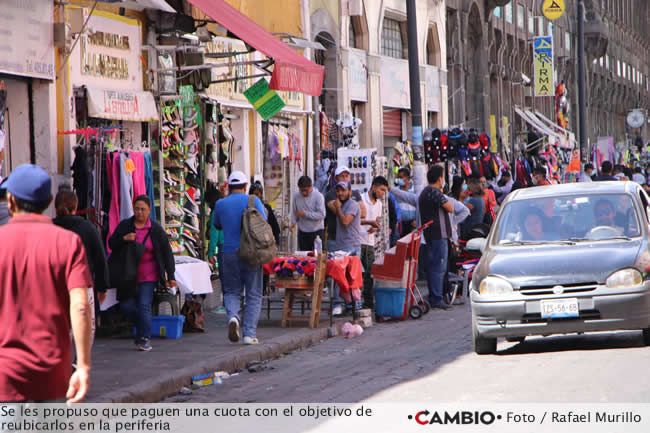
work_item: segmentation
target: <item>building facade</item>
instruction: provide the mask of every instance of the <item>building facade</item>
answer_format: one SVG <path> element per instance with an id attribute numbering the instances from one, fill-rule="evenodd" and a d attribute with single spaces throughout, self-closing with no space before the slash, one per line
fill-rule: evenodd
<path id="1" fill-rule="evenodd" d="M 312 0 L 310 4 L 311 38 L 324 46 L 325 50 L 317 54 L 317 60 L 327 68 L 323 95 L 319 98 L 318 103 L 330 119 L 338 119 L 348 113 L 361 120 L 359 140 L 362 147 L 377 148 L 380 153 L 390 154 L 394 143 L 411 138 L 410 101 L 406 23 L 406 6 L 404 1 L 392 0 L 381 1 L 359 0 Z M 447 104 L 447 85 L 445 31 L 445 6 L 442 0 L 418 0 L 416 4 L 418 32 L 418 55 L 420 62 L 420 84 L 422 99 L 423 127 L 443 127 L 448 123 Z"/>
<path id="2" fill-rule="evenodd" d="M 570 107 L 569 130 L 577 132 L 577 23 L 575 2 L 566 2 L 567 10 L 561 18 L 552 22 L 545 18 L 541 13 L 542 0 L 491 0 L 486 2 L 473 0 L 447 0 L 447 62 L 449 90 L 449 124 L 486 130 L 497 136 L 502 149 L 525 138 L 528 128 L 525 121 L 516 114 L 515 107 L 524 107 L 542 114 L 550 119 L 556 120 L 554 96 L 535 97 L 531 82 L 534 78 L 532 50 L 532 39 L 537 36 L 553 35 L 554 65 L 554 86 L 564 82 Z M 646 1 L 623 0 L 585 0 L 585 42 L 587 129 L 589 143 L 595 144 L 599 137 L 612 137 L 615 143 L 634 141 L 639 136 L 647 142 L 647 127 L 632 129 L 626 123 L 627 114 L 636 107 L 647 111 L 650 86 L 648 80 L 649 64 L 648 49 L 650 45 L 645 27 L 650 17 L 650 6 Z"/>

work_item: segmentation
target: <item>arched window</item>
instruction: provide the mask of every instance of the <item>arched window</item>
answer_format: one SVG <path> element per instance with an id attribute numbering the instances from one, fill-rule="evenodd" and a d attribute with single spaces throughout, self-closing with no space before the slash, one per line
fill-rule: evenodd
<path id="1" fill-rule="evenodd" d="M 382 55 L 399 59 L 404 59 L 406 51 L 404 41 L 404 23 L 394 19 L 388 18 L 384 18 L 382 30 Z"/>
<path id="2" fill-rule="evenodd" d="M 442 66 L 441 65 L 441 53 L 437 27 L 434 22 L 429 29 L 426 44 L 426 64 L 438 67 Z"/>

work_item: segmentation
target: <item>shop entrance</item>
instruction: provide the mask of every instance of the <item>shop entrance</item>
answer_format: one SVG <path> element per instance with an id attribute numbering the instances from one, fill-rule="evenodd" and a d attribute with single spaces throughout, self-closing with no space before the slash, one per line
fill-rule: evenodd
<path id="1" fill-rule="evenodd" d="M 35 149 L 33 129 L 33 108 L 31 104 L 31 83 L 29 79 L 10 78 L 0 75 L 0 177 L 6 177 L 13 168 L 25 163 L 35 163 Z"/>

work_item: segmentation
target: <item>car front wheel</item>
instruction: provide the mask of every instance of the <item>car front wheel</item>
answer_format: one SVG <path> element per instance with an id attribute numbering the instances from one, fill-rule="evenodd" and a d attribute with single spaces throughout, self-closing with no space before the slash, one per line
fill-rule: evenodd
<path id="1" fill-rule="evenodd" d="M 481 355 L 493 354 L 496 353 L 497 347 L 497 338 L 488 338 L 480 336 L 477 329 L 476 325 L 473 318 L 472 322 L 473 338 L 473 347 L 476 354 Z"/>

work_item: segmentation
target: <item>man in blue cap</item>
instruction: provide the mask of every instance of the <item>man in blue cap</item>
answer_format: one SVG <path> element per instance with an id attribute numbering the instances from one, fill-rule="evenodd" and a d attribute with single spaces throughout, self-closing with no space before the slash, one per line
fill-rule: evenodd
<path id="1" fill-rule="evenodd" d="M 12 215 L 10 222 L 0 228 L 3 252 L 0 256 L 0 401 L 11 402 L 40 401 L 67 401 L 71 403 L 82 401 L 89 387 L 91 330 L 91 308 L 88 302 L 87 289 L 93 285 L 81 239 L 74 233 L 55 226 L 50 218 L 43 214 L 52 201 L 50 176 L 40 167 L 26 163 L 16 168 L 2 186 L 6 192 L 9 209 Z M 77 370 L 72 374 L 70 328 L 73 332 L 77 357 Z"/>

